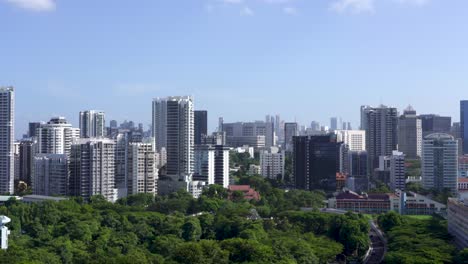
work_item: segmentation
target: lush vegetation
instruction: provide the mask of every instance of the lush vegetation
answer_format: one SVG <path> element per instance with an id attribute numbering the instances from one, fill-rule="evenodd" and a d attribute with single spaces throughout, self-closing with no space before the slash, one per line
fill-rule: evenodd
<path id="1" fill-rule="evenodd" d="M 335 215 L 321 213 L 317 211 L 306 212 L 298 211 L 300 207 L 320 207 L 325 196 L 319 192 L 291 191 L 287 192 L 272 187 L 270 183 L 256 177 L 241 177 L 240 183 L 252 184 L 261 194 L 261 201 L 229 200 L 227 191 L 219 186 L 210 186 L 199 199 L 194 199 L 183 190 L 165 197 L 141 194 L 123 199 L 114 204 L 107 202 L 101 197 L 94 197 L 88 202 L 78 199 L 56 202 L 47 202 L 36 204 L 28 204 L 12 200 L 0 207 L 0 213 L 11 217 L 10 249 L 0 252 L 0 263 L 218 263 L 326 263 L 334 260 L 336 256 L 343 254 L 355 258 L 363 254 L 369 246 L 367 234 L 369 227 L 365 217 L 357 214 Z"/>
<path id="2" fill-rule="evenodd" d="M 405 165 L 406 169 L 406 176 L 421 176 L 421 160 L 417 159 L 413 160 L 407 160 Z"/>
<path id="3" fill-rule="evenodd" d="M 396 263 L 432 264 L 443 263 L 468 263 L 468 252 L 464 251 L 457 254 L 454 246 L 450 244 L 451 237 L 447 231 L 446 221 L 437 216 L 432 217 L 429 219 L 420 219 L 412 217 L 401 216 L 393 211 L 378 217 L 379 226 L 385 231 L 388 239 L 388 252 L 385 258 L 385 263 L 391 264 Z"/>
<path id="4" fill-rule="evenodd" d="M 406 189 L 407 191 L 411 191 L 419 194 L 427 196 L 436 201 L 440 203 L 447 204 L 448 198 L 452 197 L 453 196 L 451 193 L 450 189 L 446 188 L 441 191 L 439 191 L 432 189 L 430 190 L 423 188 L 421 183 L 411 182 L 406 185 Z"/>
<path id="5" fill-rule="evenodd" d="M 233 175 L 238 177 L 243 176 L 248 174 L 249 169 L 251 165 L 259 165 L 260 161 L 259 162 L 259 157 L 251 157 L 249 153 L 247 152 L 243 153 L 239 153 L 235 151 L 231 151 L 230 154 L 230 168 L 238 168 L 238 171 Z"/>

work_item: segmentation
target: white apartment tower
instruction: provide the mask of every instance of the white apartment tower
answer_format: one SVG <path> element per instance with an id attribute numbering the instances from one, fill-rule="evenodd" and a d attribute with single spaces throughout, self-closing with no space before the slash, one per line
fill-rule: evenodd
<path id="1" fill-rule="evenodd" d="M 397 151 L 393 151 L 392 155 L 390 157 L 389 155 L 390 163 L 390 187 L 393 191 L 394 190 L 398 189 L 403 191 L 405 190 L 406 178 L 405 158 L 405 154 L 401 152 Z"/>
<path id="2" fill-rule="evenodd" d="M 64 117 L 54 117 L 46 124 L 42 124 L 37 130 L 37 135 L 38 153 L 49 154 L 70 154 L 71 146 L 74 139 L 78 139 L 80 136 L 80 131 L 78 128 L 74 128 L 67 121 Z"/>
<path id="3" fill-rule="evenodd" d="M 422 148 L 422 173 L 423 187 L 427 189 L 434 189 L 440 191 L 446 188 L 450 190 L 453 194 L 457 193 L 458 185 L 457 187 L 458 165 L 458 142 L 450 135 L 442 133 L 432 133 L 424 138 Z"/>
<path id="4" fill-rule="evenodd" d="M 104 137 L 106 128 L 105 127 L 105 114 L 103 111 L 91 110 L 81 111 L 79 115 L 79 120 L 80 134 L 82 138 Z"/>
<path id="5" fill-rule="evenodd" d="M 33 175 L 31 181 L 32 186 L 33 194 L 37 195 L 56 196 L 56 195 L 65 196 L 68 194 L 68 170 L 67 155 L 63 154 L 37 154 L 34 158 L 34 164 Z"/>
<path id="6" fill-rule="evenodd" d="M 115 201 L 117 195 L 115 187 L 115 141 L 103 138 L 100 139 L 94 138 L 92 139 L 79 139 L 72 145 L 69 166 L 70 172 L 69 187 L 70 195 L 75 196 L 80 196 L 87 200 L 94 195 L 102 195 L 109 201 Z"/>
<path id="7" fill-rule="evenodd" d="M 15 121 L 14 117 L 15 99 L 13 87 L 0 87 L 0 193 L 4 194 L 8 193 L 12 194 L 14 190 L 14 174 L 15 170 L 14 161 L 14 125 Z"/>
<path id="8" fill-rule="evenodd" d="M 366 132 L 363 130 L 335 130 L 335 134 L 337 134 L 337 140 L 338 142 L 342 142 L 348 146 L 350 152 L 351 151 L 357 151 L 357 152 L 366 150 Z"/>
<path id="9" fill-rule="evenodd" d="M 269 150 L 260 152 L 260 162 L 261 172 L 262 176 L 267 178 L 274 179 L 278 179 L 279 176 L 281 179 L 284 177 L 285 157 L 285 151 L 279 151 L 277 148 L 273 147 Z"/>
<path id="10" fill-rule="evenodd" d="M 222 186 L 226 189 L 229 185 L 229 148 L 221 145 L 197 145 L 195 148 L 195 161 L 194 180 L 205 182 L 209 185 L 213 184 L 217 184 Z"/>
<path id="11" fill-rule="evenodd" d="M 156 166 L 156 156 L 151 143 L 129 143 L 127 157 L 127 194 L 129 195 L 141 193 L 157 194 L 157 184 L 158 174 Z"/>

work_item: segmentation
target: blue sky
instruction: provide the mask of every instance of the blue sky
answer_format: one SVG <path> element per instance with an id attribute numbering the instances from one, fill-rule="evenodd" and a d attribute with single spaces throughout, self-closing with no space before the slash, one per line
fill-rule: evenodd
<path id="1" fill-rule="evenodd" d="M 130 1 L 104 0 L 0 0 L 0 60 L 0 84 L 16 86 L 17 135 L 25 132 L 28 121 L 47 120 L 56 115 L 65 116 L 77 126 L 78 111 L 86 109 L 100 109 L 106 111 L 107 119 L 128 119 L 149 124 L 151 119 L 151 101 L 153 97 L 190 94 L 194 96 L 196 108 L 209 110 L 210 129 L 214 129 L 220 115 L 227 121 L 263 120 L 265 115 L 280 113 L 283 119 L 309 124 L 312 119 L 328 124 L 330 116 L 340 116 L 358 126 L 360 105 L 385 103 L 402 109 L 411 103 L 419 113 L 436 113 L 453 116 L 455 122 L 459 117 L 459 99 L 468 99 L 468 2 L 464 0 L 137 0 Z"/>

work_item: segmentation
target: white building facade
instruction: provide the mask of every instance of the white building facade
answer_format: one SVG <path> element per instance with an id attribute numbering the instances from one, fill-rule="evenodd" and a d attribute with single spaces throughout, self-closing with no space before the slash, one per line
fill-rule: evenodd
<path id="1" fill-rule="evenodd" d="M 272 148 L 269 150 L 260 152 L 260 158 L 261 176 L 272 179 L 283 179 L 284 175 L 285 159 L 285 151 L 280 151 L 276 148 Z"/>

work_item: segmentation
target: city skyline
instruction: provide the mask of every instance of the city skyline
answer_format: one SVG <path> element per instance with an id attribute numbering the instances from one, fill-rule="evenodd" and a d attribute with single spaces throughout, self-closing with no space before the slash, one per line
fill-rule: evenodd
<path id="1" fill-rule="evenodd" d="M 463 74 L 468 68 L 468 53 L 464 48 L 468 43 L 468 39 L 460 34 L 466 21 L 463 12 L 468 4 L 460 0 L 447 3 L 439 0 L 425 1 L 313 1 L 217 1 L 213 0 L 186 2 L 141 1 L 138 5 L 123 3 L 109 5 L 109 1 L 93 2 L 89 1 L 71 2 L 44 0 L 0 1 L 0 14 L 7 22 L 0 25 L 4 38 L 11 40 L 0 44 L 0 57 L 9 62 L 1 65 L 2 84 L 16 87 L 16 139 L 26 132 L 28 122 L 49 120 L 52 116 L 65 116 L 74 126 L 78 126 L 78 112 L 88 109 L 103 109 L 107 120 L 131 120 L 151 125 L 151 98 L 173 95 L 191 95 L 196 99 L 195 110 L 209 110 L 209 132 L 217 127 L 217 119 L 220 115 L 228 122 L 263 120 L 265 115 L 279 113 L 284 121 L 309 124 L 313 119 L 328 125 L 330 117 L 338 116 L 358 127 L 360 104 L 377 105 L 381 103 L 403 109 L 410 104 L 421 114 L 434 113 L 451 117 L 455 123 L 459 120 L 459 101 L 465 98 L 468 83 Z"/>

